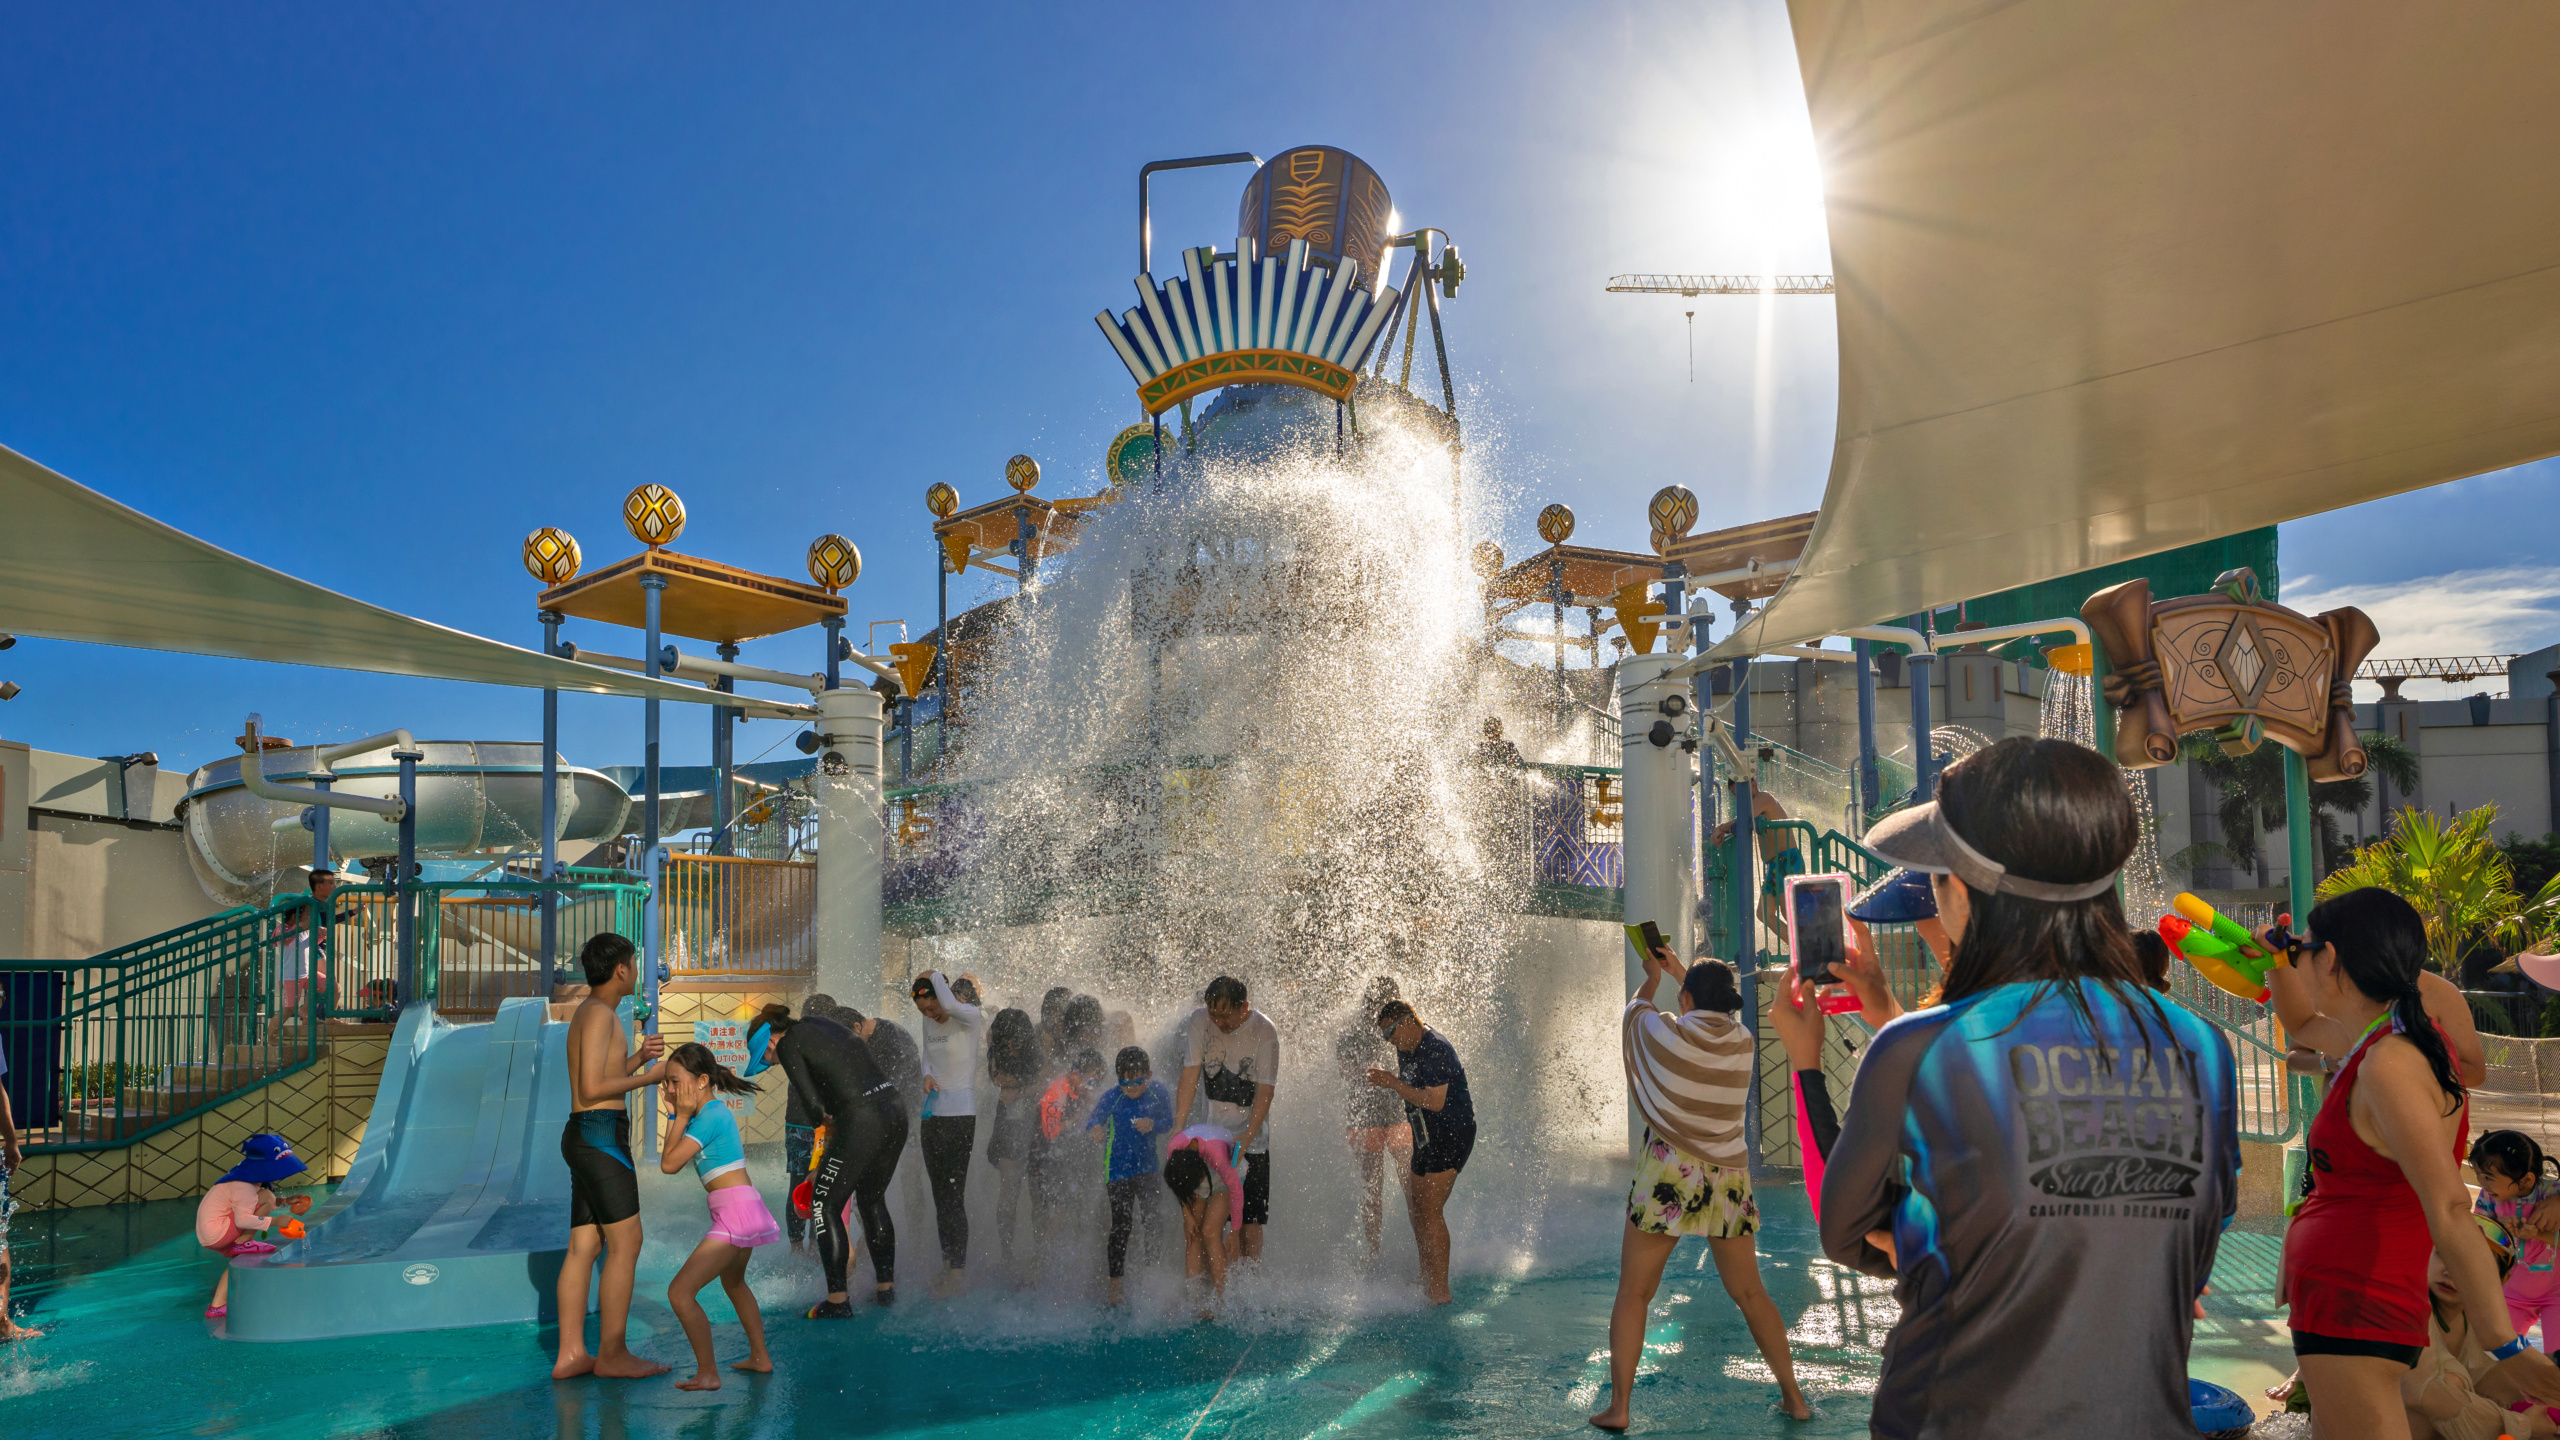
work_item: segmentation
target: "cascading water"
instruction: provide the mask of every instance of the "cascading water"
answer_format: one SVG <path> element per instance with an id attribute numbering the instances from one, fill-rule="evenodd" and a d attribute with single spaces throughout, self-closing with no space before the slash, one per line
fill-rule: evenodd
<path id="1" fill-rule="evenodd" d="M 1274 1198 L 1262 1267 L 1230 1290 L 1236 1303 L 1288 1314 L 1412 1303 L 1413 1246 L 1397 1201 L 1389 1199 L 1384 1259 L 1367 1260 L 1357 1220 L 1358 1165 L 1343 1143 L 1344 1055 L 1375 1031 L 1353 1007 L 1370 977 L 1392 974 L 1428 1024 L 1452 1040 L 1469 1071 L 1481 1137 L 1449 1210 L 1459 1270 L 1522 1269 L 1572 1231 L 1605 1244 L 1615 1213 L 1589 1204 L 1551 1216 L 1550 1198 L 1624 1143 L 1616 1021 L 1622 998 L 1615 928 L 1527 916 L 1529 823 L 1544 777 L 1477 759 L 1478 725 L 1497 708 L 1478 579 L 1467 568 L 1448 452 L 1420 428 L 1367 419 L 1351 453 L 1338 452 L 1328 414 L 1296 444 L 1210 445 L 1086 522 L 1078 547 L 1012 615 L 996 656 L 969 680 L 963 737 L 944 780 L 958 789 L 937 842 L 955 856 L 946 934 L 913 945 L 912 966 L 976 972 L 991 1004 L 1031 1011 L 1052 985 L 1093 994 L 1127 1021 L 1099 1049 L 1142 1044 L 1169 1090 L 1183 1065 L 1183 1025 L 1212 976 L 1237 975 L 1283 1036 L 1271 1156 Z M 996 1303 L 1089 1317 L 1104 1225 L 1096 1181 L 1055 1235 L 1032 1292 Z M 994 1257 L 993 1170 L 972 1170 L 974 1252 Z M 900 1228 L 929 1236 L 927 1215 Z"/>
<path id="2" fill-rule="evenodd" d="M 2159 852 L 2157 816 L 2147 771 L 2120 771 L 2138 819 L 2140 839 L 2123 872 L 2122 903 L 2128 922 L 2145 927 L 2167 911 L 2177 888 L 2170 883 Z M 2062 739 L 2095 749 L 2098 742 L 2091 676 L 2050 670 L 2042 703 L 2039 736 Z"/>

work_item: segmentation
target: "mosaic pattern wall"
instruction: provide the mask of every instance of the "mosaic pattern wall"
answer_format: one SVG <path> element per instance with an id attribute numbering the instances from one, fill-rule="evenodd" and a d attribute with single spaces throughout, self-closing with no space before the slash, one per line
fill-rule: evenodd
<path id="1" fill-rule="evenodd" d="M 238 1160 L 242 1140 L 261 1129 L 281 1133 L 311 1168 L 310 1181 L 342 1179 L 362 1139 L 388 1050 L 388 1026 L 365 1028 L 382 1032 L 333 1037 L 318 1062 L 183 1123 L 120 1148 L 97 1151 L 30 1153 L 9 1183 L 12 1196 L 30 1208 L 57 1208 L 199 1197 Z"/>

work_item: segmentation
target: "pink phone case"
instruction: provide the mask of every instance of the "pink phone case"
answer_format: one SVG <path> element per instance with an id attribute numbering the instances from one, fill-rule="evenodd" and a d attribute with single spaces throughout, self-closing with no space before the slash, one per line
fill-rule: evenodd
<path id="1" fill-rule="evenodd" d="M 1845 932 L 1847 904 L 1857 889 L 1846 873 L 1832 872 L 1823 874 L 1807 874 L 1791 876 L 1786 880 L 1784 894 L 1784 913 L 1788 921 L 1789 970 L 1791 974 L 1801 974 L 1798 931 L 1794 923 L 1796 912 L 1796 894 L 1799 888 L 1810 885 L 1835 884 L 1839 887 Z M 1848 1002 L 1846 1010 L 1859 1009 L 1853 997 L 1834 995 L 1822 997 L 1823 1010 L 1829 1014 L 1846 1013 L 1837 1005 L 1845 998 Z"/>

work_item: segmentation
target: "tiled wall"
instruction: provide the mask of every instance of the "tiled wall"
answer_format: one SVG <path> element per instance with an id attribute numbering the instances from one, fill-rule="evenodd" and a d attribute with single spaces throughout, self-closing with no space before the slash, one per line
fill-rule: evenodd
<path id="1" fill-rule="evenodd" d="M 660 994 L 660 1030 L 671 1046 L 692 1040 L 696 1020 L 744 1020 L 769 1002 L 796 1006 L 807 987 L 804 977 L 795 976 L 716 978 L 674 981 L 662 987 Z M 749 1145 L 782 1142 L 786 1108 L 785 1081 L 777 1068 L 755 1078 L 762 1092 L 754 1098 L 752 1113 L 739 1116 L 742 1138 Z"/>
<path id="2" fill-rule="evenodd" d="M 281 1134 L 310 1167 L 313 1179 L 343 1177 L 362 1138 L 388 1049 L 386 1036 L 334 1037 L 318 1062 L 164 1131 L 122 1147 L 100 1151 L 31 1153 L 10 1181 L 10 1194 L 28 1207 L 61 1208 L 200 1196 L 239 1160 L 241 1142 L 254 1131 L 271 1130 Z"/>

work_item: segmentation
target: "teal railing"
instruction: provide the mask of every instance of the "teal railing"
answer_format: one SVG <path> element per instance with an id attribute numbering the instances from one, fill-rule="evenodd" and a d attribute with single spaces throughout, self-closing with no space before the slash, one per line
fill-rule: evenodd
<path id="1" fill-rule="evenodd" d="M 435 1002 L 441 1012 L 465 1018 L 494 1013 L 504 998 L 549 995 L 552 979 L 541 948 L 542 897 L 557 896 L 559 956 L 568 964 L 590 936 L 610 929 L 642 943 L 648 886 L 620 872 L 604 871 L 611 879 L 544 882 L 521 879 L 423 882 L 419 885 L 417 995 Z M 399 966 L 396 907 L 389 885 L 341 885 L 326 965 L 333 1017 L 384 1021 L 396 1013 Z"/>
<path id="2" fill-rule="evenodd" d="M 122 1146 L 170 1128 L 251 1089 L 309 1066 L 318 1058 L 328 997 L 308 980 L 308 895 L 232 910 L 81 961 L 0 960 L 0 983 L 8 998 L 0 1013 L 0 1046 L 6 1046 L 8 1095 L 30 1151 L 87 1151 Z"/>

